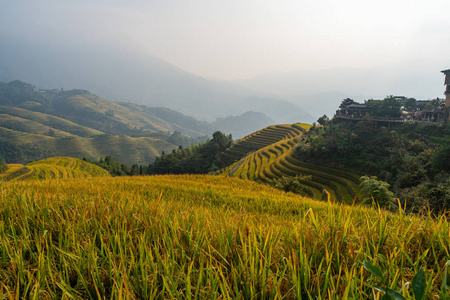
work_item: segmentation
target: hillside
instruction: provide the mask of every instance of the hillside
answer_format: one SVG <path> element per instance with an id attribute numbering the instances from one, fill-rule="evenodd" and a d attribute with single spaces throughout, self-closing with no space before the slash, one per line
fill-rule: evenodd
<path id="1" fill-rule="evenodd" d="M 110 176 L 110 174 L 105 170 L 95 165 L 76 158 L 64 157 L 54 157 L 43 160 L 29 163 L 25 166 L 18 164 L 8 164 L 6 170 L 0 174 L 0 181 L 18 181 L 44 179 L 61 179 L 101 177 Z"/>
<path id="2" fill-rule="evenodd" d="M 172 137 L 173 132 L 180 132 L 197 138 L 206 134 L 162 119 L 152 115 L 150 108 L 130 104 L 124 105 L 109 101 L 83 90 L 64 91 L 60 90 L 39 90 L 29 84 L 18 81 L 7 83 L 0 83 L 0 161 L 26 164 L 29 161 L 42 159 L 54 156 L 67 156 L 94 159 L 107 156 L 112 156 L 119 160 L 128 164 L 148 164 L 163 151 L 171 151 L 179 146 L 177 138 Z M 187 136 L 184 143 L 191 143 L 196 140 Z"/>
<path id="3" fill-rule="evenodd" d="M 312 125 L 302 124 L 295 124 L 293 125 L 279 125 L 263 129 L 241 140 L 225 153 L 237 157 L 243 157 L 243 158 L 226 168 L 220 171 L 221 175 L 253 180 L 260 182 L 269 182 L 274 179 L 280 178 L 284 176 L 291 177 L 299 175 L 306 176 L 311 176 L 311 179 L 301 181 L 304 188 L 302 193 L 307 196 L 314 199 L 328 199 L 328 192 L 332 199 L 350 204 L 356 201 L 361 200 L 359 194 L 359 177 L 362 175 L 340 168 L 332 167 L 318 163 L 308 163 L 298 158 L 295 152 L 295 148 L 303 133 L 308 131 Z"/>
<path id="4" fill-rule="evenodd" d="M 218 117 L 224 118 L 231 115 L 240 115 L 248 111 L 263 113 L 277 122 L 284 122 L 289 118 L 296 116 L 309 116 L 301 107 L 281 99 L 265 97 L 255 100 L 251 97 L 253 93 L 238 85 L 223 81 L 209 80 L 183 70 L 146 52 L 143 56 L 139 51 L 108 46 L 100 42 L 90 49 L 76 45 L 69 46 L 65 43 L 57 47 L 51 43 L 45 43 L 38 39 L 31 42 L 22 40 L 20 35 L 13 38 L 7 35 L 2 35 L 0 46 L 3 54 L 0 58 L 0 81 L 9 81 L 19 79 L 32 83 L 40 87 L 54 87 L 67 89 L 84 88 L 113 101 L 135 103 L 151 107 L 166 107 L 196 118 L 212 122 Z M 315 121 L 303 119 L 305 123 Z"/>
<path id="5" fill-rule="evenodd" d="M 445 216 L 434 218 L 391 213 L 358 206 L 351 206 L 315 201 L 255 183 L 234 178 L 186 175 L 182 176 L 123 177 L 56 180 L 3 183 L 0 195 L 0 208 L 3 224 L 0 228 L 0 253 L 4 253 L 0 262 L 0 292 L 10 298 L 32 298 L 42 294 L 50 298 L 129 298 L 150 299 L 154 298 L 237 299 L 359 299 L 380 298 L 382 294 L 371 286 L 386 286 L 397 291 L 424 267 L 423 277 L 418 284 L 423 285 L 424 299 L 444 298 L 447 292 L 449 223 Z M 381 269 L 382 274 L 390 274 L 389 279 L 382 281 L 368 272 L 362 262 L 369 262 Z M 400 293 L 408 299 L 413 299 L 413 287 L 408 284 Z"/>
<path id="6" fill-rule="evenodd" d="M 16 111 L 5 111 L 4 113 L 12 114 L 21 117 L 30 118 L 38 122 L 43 121 L 48 125 L 60 125 L 63 120 L 96 130 L 96 134 L 103 132 L 116 134 L 141 135 L 161 132 L 170 132 L 177 131 L 194 137 L 206 134 L 205 127 L 199 128 L 200 132 L 190 129 L 186 126 L 181 126 L 176 123 L 164 120 L 152 114 L 152 108 L 126 103 L 122 104 L 104 99 L 85 90 L 40 90 L 29 84 L 17 80 L 7 83 L 0 83 L 0 104 L 4 109 L 14 107 Z M 31 115 L 30 111 L 42 113 L 46 115 Z M 59 117 L 58 121 L 55 117 Z"/>
<path id="7" fill-rule="evenodd" d="M 348 121 L 335 117 L 324 126 L 312 128 L 302 139 L 292 156 L 297 160 L 301 160 L 313 165 L 327 165 L 346 170 L 355 170 L 359 173 L 375 176 L 376 180 L 383 181 L 393 194 L 387 206 L 397 206 L 397 199 L 411 211 L 417 212 L 426 208 L 432 212 L 444 211 L 450 209 L 450 159 L 450 128 L 448 124 L 431 122 L 412 121 L 393 124 L 379 123 L 370 120 L 360 121 Z"/>
<path id="8" fill-rule="evenodd" d="M 237 141 L 228 149 L 223 153 L 221 159 L 224 165 L 230 165 L 239 160 L 246 155 L 254 151 L 286 138 L 297 136 L 305 129 L 299 124 L 295 124 L 291 125 L 273 125 L 254 132 Z"/>
<path id="9" fill-rule="evenodd" d="M 148 164 L 163 152 L 169 152 L 181 146 L 186 147 L 205 140 L 207 135 L 219 130 L 233 134 L 237 138 L 274 122 L 261 113 L 249 112 L 242 115 L 219 119 L 211 123 L 197 120 L 167 108 L 155 107 L 148 107 L 130 103 L 118 103 L 106 100 L 85 90 L 40 90 L 29 84 L 17 80 L 9 83 L 0 83 L 0 153 L 0 161 L 21 163 L 53 156 L 68 156 L 93 159 L 110 156 L 129 165 L 136 164 Z"/>

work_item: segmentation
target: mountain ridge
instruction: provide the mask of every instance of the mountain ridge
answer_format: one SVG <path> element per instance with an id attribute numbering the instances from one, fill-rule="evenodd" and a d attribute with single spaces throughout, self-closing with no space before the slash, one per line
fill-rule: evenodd
<path id="1" fill-rule="evenodd" d="M 0 81 L 9 81 L 19 78 L 27 82 L 32 82 L 39 87 L 55 86 L 63 89 L 84 88 L 106 98 L 119 102 L 130 102 L 148 106 L 159 106 L 166 107 L 203 120 L 212 121 L 219 117 L 226 117 L 230 115 L 239 115 L 249 110 L 245 108 L 246 98 L 253 96 L 246 88 L 226 81 L 213 81 L 185 71 L 148 53 L 144 55 L 117 47 L 109 47 L 105 45 L 97 45 L 88 49 L 82 47 L 56 46 L 43 44 L 38 40 L 25 42 L 7 36 L 0 40 L 0 46 L 4 51 L 0 61 Z M 267 98 L 253 104 L 252 111 L 264 113 L 277 122 L 284 122 L 271 115 L 271 110 L 289 104 L 288 100 L 274 99 Z M 308 115 L 301 107 L 290 103 L 289 109 L 283 111 L 286 118 L 301 114 Z"/>

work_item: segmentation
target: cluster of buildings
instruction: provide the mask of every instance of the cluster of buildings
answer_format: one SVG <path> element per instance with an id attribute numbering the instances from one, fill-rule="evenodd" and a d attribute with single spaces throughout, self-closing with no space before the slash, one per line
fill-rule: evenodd
<path id="1" fill-rule="evenodd" d="M 450 121 L 450 69 L 441 71 L 445 76 L 444 86 L 445 84 L 445 99 L 421 100 L 410 99 L 404 96 L 393 96 L 392 98 L 402 104 L 400 116 L 375 116 L 371 113 L 374 106 L 367 103 L 359 103 L 348 98 L 343 100 L 336 113 L 337 118 L 362 120 L 369 117 L 371 120 L 380 121 L 398 122 L 411 121 L 444 122 Z M 408 101 L 414 103 L 413 109 L 407 106 Z M 377 102 L 381 100 L 373 100 Z"/>

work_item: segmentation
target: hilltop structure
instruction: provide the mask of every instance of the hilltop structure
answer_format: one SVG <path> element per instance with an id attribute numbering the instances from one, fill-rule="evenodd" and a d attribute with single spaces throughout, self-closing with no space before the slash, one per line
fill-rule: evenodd
<path id="1" fill-rule="evenodd" d="M 445 70 L 441 71 L 445 76 L 444 84 L 446 87 L 444 94 L 446 96 L 445 103 L 446 113 L 447 117 L 449 115 L 448 112 L 450 108 L 450 69 Z"/>
<path id="2" fill-rule="evenodd" d="M 384 100 L 369 100 L 364 103 L 360 103 L 348 98 L 343 100 L 336 113 L 336 117 L 343 119 L 358 120 L 368 120 L 380 122 L 394 122 L 416 121 L 437 122 L 441 122 L 445 120 L 445 106 L 448 104 L 450 108 L 450 100 L 444 103 L 444 100 L 438 98 L 433 100 L 418 100 L 401 96 L 391 96 L 391 97 Z M 391 106 L 398 106 L 398 113 L 389 111 Z M 448 91 L 447 99 L 450 99 L 450 85 L 448 85 Z M 384 109 L 379 109 L 380 107 L 384 107 Z M 389 102 L 385 103 L 387 99 Z"/>

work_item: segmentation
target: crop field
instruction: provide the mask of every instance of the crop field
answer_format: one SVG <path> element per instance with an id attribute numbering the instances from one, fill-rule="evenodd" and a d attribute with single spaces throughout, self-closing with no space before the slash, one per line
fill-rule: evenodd
<path id="1" fill-rule="evenodd" d="M 270 126 L 250 134 L 236 142 L 231 148 L 226 150 L 224 154 L 224 159 L 229 162 L 230 165 L 239 160 L 249 153 L 270 145 L 284 139 L 295 137 L 308 130 L 312 125 L 297 123 L 299 124 L 285 125 L 276 125 Z"/>
<path id="2" fill-rule="evenodd" d="M 400 294 L 413 300 L 413 287 L 407 284 L 420 269 L 424 269 L 424 299 L 444 299 L 449 291 L 447 279 L 450 256 L 450 227 L 448 215 L 432 217 L 405 215 L 401 209 L 396 214 L 368 208 L 313 200 L 281 191 L 250 181 L 227 177 L 182 175 L 184 176 L 106 177 L 78 179 L 7 182 L 0 184 L 0 297 L 14 299 L 243 299 L 381 299 L 382 293 L 371 287 L 381 283 L 363 267 L 363 262 L 369 262 L 380 268 L 385 280 L 383 286 L 396 290 L 405 285 Z"/>
<path id="3" fill-rule="evenodd" d="M 110 174 L 105 170 L 97 166 L 81 160 L 79 159 L 67 157 L 55 157 L 30 163 L 26 166 L 15 164 L 7 164 L 8 168 L 5 172 L 0 174 L 0 180 L 7 181 L 17 181 L 43 179 L 54 179 L 85 178 L 103 176 L 110 176 Z"/>
<path id="4" fill-rule="evenodd" d="M 311 176 L 311 180 L 305 180 L 303 183 L 305 187 L 305 195 L 315 199 L 328 199 L 328 192 L 333 200 L 350 204 L 359 200 L 360 196 L 359 181 L 360 174 L 356 174 L 350 171 L 332 167 L 318 165 L 304 162 L 295 157 L 294 150 L 297 140 L 301 133 L 291 136 L 268 145 L 246 156 L 239 161 L 223 170 L 221 174 L 240 178 L 266 182 L 269 180 L 286 176 L 306 175 Z M 263 141 L 264 134 L 258 138 Z M 267 139 L 268 143 L 273 140 Z"/>

